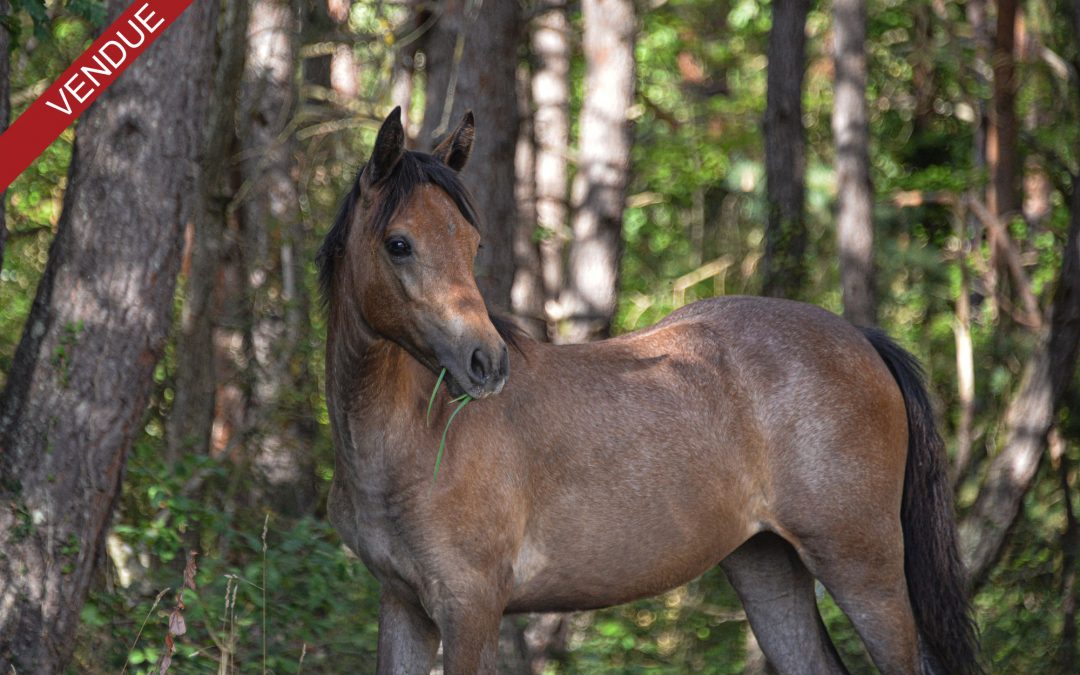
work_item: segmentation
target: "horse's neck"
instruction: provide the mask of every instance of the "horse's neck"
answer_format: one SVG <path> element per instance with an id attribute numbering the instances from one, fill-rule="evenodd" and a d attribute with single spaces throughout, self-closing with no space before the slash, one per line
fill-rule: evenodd
<path id="1" fill-rule="evenodd" d="M 399 346 L 385 339 L 376 336 L 363 324 L 354 320 L 346 323 L 332 319 L 328 333 L 327 352 L 327 400 L 335 427 L 350 427 L 355 433 L 358 424 L 363 428 L 375 429 L 388 420 L 401 420 L 403 415 L 414 414 L 419 407 L 416 402 L 423 398 L 421 382 L 430 378 L 434 385 L 434 378 Z M 355 446 L 364 439 L 352 438 L 349 444 Z"/>

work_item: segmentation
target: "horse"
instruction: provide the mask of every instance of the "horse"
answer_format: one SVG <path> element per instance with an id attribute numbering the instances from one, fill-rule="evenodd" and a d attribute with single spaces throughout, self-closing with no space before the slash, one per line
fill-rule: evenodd
<path id="1" fill-rule="evenodd" d="M 446 674 L 495 673 L 500 619 L 507 613 L 586 610 L 614 605 L 673 589 L 719 564 L 733 585 L 766 658 L 780 673 L 846 673 L 816 608 L 814 580 L 820 580 L 852 622 L 875 664 L 884 673 L 974 673 L 980 670 L 957 541 L 944 451 L 918 362 L 881 331 L 858 328 L 821 307 L 778 299 L 724 296 L 683 306 L 650 328 L 589 344 L 554 346 L 529 339 L 490 312 L 473 279 L 480 220 L 459 177 L 471 152 L 476 127 L 471 113 L 429 154 L 406 150 L 399 108 L 385 119 L 317 258 L 327 311 L 326 396 L 335 444 L 335 469 L 326 511 L 339 534 L 381 584 L 377 673 L 428 673 L 442 641 Z"/>

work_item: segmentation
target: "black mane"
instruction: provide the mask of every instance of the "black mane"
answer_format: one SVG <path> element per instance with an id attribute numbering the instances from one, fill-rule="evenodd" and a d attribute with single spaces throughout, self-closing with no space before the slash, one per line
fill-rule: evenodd
<path id="1" fill-rule="evenodd" d="M 479 229 L 478 219 L 471 198 L 456 172 L 428 153 L 406 151 L 387 177 L 371 188 L 377 196 L 373 216 L 368 222 L 376 235 L 381 236 L 391 220 L 405 203 L 414 189 L 421 185 L 432 184 L 443 190 L 454 202 L 464 217 L 470 224 Z M 337 266 L 345 251 L 345 246 L 358 202 L 362 194 L 361 188 L 365 165 L 358 172 L 350 191 L 344 200 L 333 225 L 325 238 L 316 258 L 322 295 L 324 303 L 329 303 Z"/>

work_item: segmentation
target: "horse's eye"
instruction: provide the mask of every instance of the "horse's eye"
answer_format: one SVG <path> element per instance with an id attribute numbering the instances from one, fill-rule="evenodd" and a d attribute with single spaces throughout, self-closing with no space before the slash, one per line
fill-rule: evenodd
<path id="1" fill-rule="evenodd" d="M 411 255 L 412 249 L 410 242 L 404 237 L 396 236 L 388 239 L 384 244 L 387 251 L 393 259 L 403 259 Z"/>

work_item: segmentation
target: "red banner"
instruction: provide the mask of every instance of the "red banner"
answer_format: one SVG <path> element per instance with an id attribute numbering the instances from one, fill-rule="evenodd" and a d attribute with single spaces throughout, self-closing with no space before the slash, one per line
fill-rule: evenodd
<path id="1" fill-rule="evenodd" d="M 132 5 L 0 136 L 0 192 L 6 189 L 69 125 L 73 123 L 120 74 L 191 4 L 194 0 L 139 0 Z"/>

